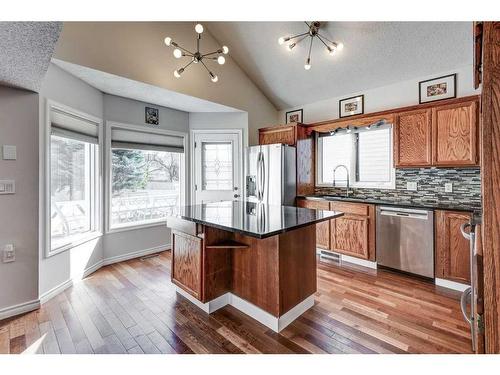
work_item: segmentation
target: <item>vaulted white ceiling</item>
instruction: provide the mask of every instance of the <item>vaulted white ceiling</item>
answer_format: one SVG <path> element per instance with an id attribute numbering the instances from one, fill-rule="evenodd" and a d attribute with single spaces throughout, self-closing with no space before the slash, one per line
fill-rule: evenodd
<path id="1" fill-rule="evenodd" d="M 334 57 L 328 55 L 324 46 L 315 40 L 312 55 L 312 68 L 308 71 L 303 69 L 309 44 L 303 42 L 291 52 L 277 42 L 280 36 L 306 32 L 306 25 L 301 22 L 212 22 L 207 24 L 208 29 L 219 42 L 230 46 L 230 54 L 278 109 L 284 109 L 324 99 L 382 86 L 396 82 L 450 70 L 472 64 L 472 22 L 325 22 L 321 31 L 331 40 L 343 42 L 346 47 Z"/>

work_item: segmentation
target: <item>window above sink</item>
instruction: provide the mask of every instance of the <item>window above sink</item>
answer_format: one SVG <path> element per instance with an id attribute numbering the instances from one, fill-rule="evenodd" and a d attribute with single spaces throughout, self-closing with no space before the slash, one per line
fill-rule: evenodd
<path id="1" fill-rule="evenodd" d="M 316 162 L 317 174 L 316 186 L 333 186 L 333 169 L 339 165 L 345 165 L 349 173 L 350 186 L 356 188 L 372 188 L 395 189 L 395 170 L 393 165 L 392 144 L 392 125 L 388 124 L 379 128 L 368 130 L 363 129 L 351 131 L 344 130 L 333 135 L 323 136 L 317 136 L 316 140 L 317 144 Z M 336 170 L 335 179 L 335 186 L 346 186 L 347 174 L 343 167 Z"/>

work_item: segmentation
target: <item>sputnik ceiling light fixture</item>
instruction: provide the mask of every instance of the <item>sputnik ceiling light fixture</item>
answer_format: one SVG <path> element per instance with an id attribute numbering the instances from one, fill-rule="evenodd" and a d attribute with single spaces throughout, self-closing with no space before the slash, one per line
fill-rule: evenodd
<path id="1" fill-rule="evenodd" d="M 204 30 L 203 26 L 199 23 L 195 25 L 195 30 L 197 34 L 196 45 L 196 52 L 191 52 L 172 40 L 172 38 L 167 36 L 164 40 L 164 43 L 169 47 L 174 47 L 173 54 L 175 58 L 189 57 L 190 61 L 184 66 L 174 71 L 173 75 L 177 78 L 180 78 L 183 72 L 192 64 L 201 63 L 207 71 L 212 82 L 218 82 L 218 76 L 213 73 L 207 66 L 205 63 L 206 60 L 212 60 L 217 61 L 218 64 L 223 65 L 225 62 L 225 57 L 222 55 L 227 55 L 229 51 L 228 47 L 224 45 L 217 50 L 209 53 L 202 54 L 200 51 L 200 46 L 201 36 Z"/>
<path id="2" fill-rule="evenodd" d="M 287 42 L 291 42 L 287 45 L 287 50 L 292 51 L 296 46 L 298 44 L 308 37 L 310 38 L 308 55 L 304 66 L 305 70 L 310 70 L 311 66 L 311 55 L 314 38 L 318 38 L 322 44 L 326 47 L 327 52 L 331 55 L 335 55 L 336 51 L 341 51 L 343 48 L 343 44 L 338 42 L 334 42 L 329 39 L 322 34 L 318 33 L 321 26 L 321 22 L 315 21 L 310 23 L 309 22 L 305 22 L 309 30 L 303 33 L 291 36 L 281 37 L 278 40 L 278 42 L 281 46 Z"/>

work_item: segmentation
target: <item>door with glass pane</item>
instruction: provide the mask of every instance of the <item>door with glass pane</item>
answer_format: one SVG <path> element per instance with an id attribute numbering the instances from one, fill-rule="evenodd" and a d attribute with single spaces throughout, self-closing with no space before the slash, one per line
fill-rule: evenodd
<path id="1" fill-rule="evenodd" d="M 241 192 L 242 155 L 241 144 L 241 133 L 194 133 L 194 139 L 195 149 L 194 156 L 194 194 L 196 203 L 202 203 L 227 200 L 236 200 L 240 198 Z"/>

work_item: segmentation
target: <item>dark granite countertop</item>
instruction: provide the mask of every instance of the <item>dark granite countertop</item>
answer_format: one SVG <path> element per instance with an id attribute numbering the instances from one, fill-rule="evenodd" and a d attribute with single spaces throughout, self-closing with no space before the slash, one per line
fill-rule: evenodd
<path id="1" fill-rule="evenodd" d="M 298 198 L 314 199 L 318 199 L 336 201 L 341 201 L 359 203 L 363 203 L 379 205 L 395 206 L 400 207 L 428 209 L 449 210 L 461 211 L 468 212 L 481 213 L 481 208 L 476 206 L 470 206 L 463 204 L 457 204 L 455 205 L 430 202 L 403 201 L 375 199 L 373 198 L 355 198 L 332 195 L 327 195 L 317 194 L 315 195 L 308 195 L 298 196 Z"/>
<path id="2" fill-rule="evenodd" d="M 261 239 L 338 217 L 342 216 L 343 212 L 310 209 L 291 206 L 274 205 L 241 201 L 223 201 L 202 204 L 182 206 L 177 215 L 172 215 L 178 218 L 228 231 L 242 234 Z"/>

